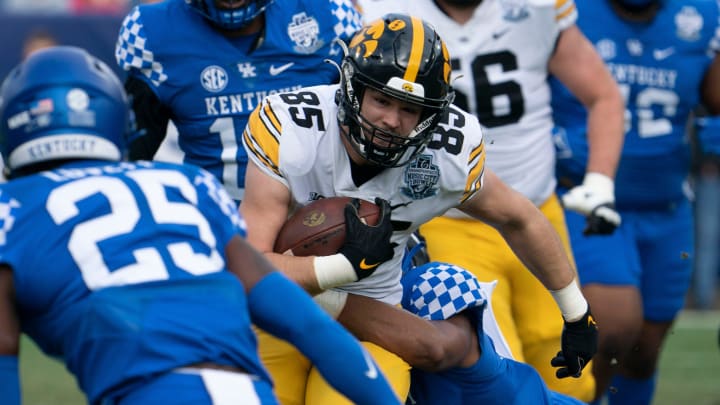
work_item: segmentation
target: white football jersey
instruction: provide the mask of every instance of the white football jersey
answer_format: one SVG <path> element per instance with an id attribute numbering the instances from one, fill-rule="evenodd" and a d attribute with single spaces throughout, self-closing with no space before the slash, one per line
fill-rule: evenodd
<path id="1" fill-rule="evenodd" d="M 475 117 L 453 106 L 426 149 L 406 166 L 386 169 L 358 187 L 352 179 L 350 158 L 343 144 L 337 117 L 338 107 L 334 99 L 340 85 L 310 87 L 294 92 L 270 96 L 252 113 L 243 136 L 244 145 L 250 158 L 267 174 L 288 186 L 295 204 L 299 206 L 321 197 L 346 196 L 371 201 L 378 197 L 388 200 L 392 208 L 393 235 L 391 240 L 397 244 L 394 258 L 382 264 L 369 278 L 342 286 L 343 290 L 381 300 L 391 304 L 399 304 L 402 294 L 400 279 L 404 248 L 411 233 L 422 224 L 467 200 L 481 188 L 485 161 L 484 145 L 480 126 Z"/>
<path id="2" fill-rule="evenodd" d="M 552 142 L 551 131 L 553 126 L 550 102 L 550 90 L 547 82 L 548 64 L 561 31 L 575 23 L 577 13 L 573 0 L 484 0 L 476 9 L 471 19 L 464 24 L 457 23 L 440 10 L 433 0 L 360 0 L 366 23 L 390 12 L 412 14 L 423 19 L 434 26 L 445 42 L 451 57 L 453 72 L 452 84 L 456 91 L 455 105 L 475 114 L 483 127 L 487 153 L 487 165 L 505 182 L 539 205 L 551 195 L 555 187 L 555 150 Z"/>

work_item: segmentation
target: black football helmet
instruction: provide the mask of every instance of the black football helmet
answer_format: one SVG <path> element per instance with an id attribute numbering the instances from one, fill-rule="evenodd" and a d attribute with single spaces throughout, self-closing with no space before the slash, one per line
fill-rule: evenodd
<path id="1" fill-rule="evenodd" d="M 338 94 L 339 111 L 338 118 L 350 130 L 341 130 L 357 153 L 373 164 L 385 167 L 395 167 L 405 165 L 422 151 L 431 138 L 433 132 L 454 98 L 450 82 L 451 67 L 447 48 L 433 27 L 419 18 L 401 14 L 389 14 L 365 26 L 350 42 L 348 52 L 343 60 L 341 70 L 341 85 Z M 420 122 L 409 135 L 396 134 L 371 124 L 361 115 L 361 104 L 366 87 L 370 87 L 387 95 L 423 107 Z"/>

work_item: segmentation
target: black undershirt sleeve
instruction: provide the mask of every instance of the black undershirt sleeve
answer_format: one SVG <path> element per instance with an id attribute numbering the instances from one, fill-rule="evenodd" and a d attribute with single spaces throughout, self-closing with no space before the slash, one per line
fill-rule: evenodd
<path id="1" fill-rule="evenodd" d="M 147 83 L 130 75 L 125 82 L 125 89 L 130 97 L 131 102 L 131 106 L 134 111 L 139 135 L 130 141 L 129 150 L 129 160 L 152 160 L 165 137 L 170 117 L 170 110 L 160 102 L 157 96 L 152 90 Z"/>

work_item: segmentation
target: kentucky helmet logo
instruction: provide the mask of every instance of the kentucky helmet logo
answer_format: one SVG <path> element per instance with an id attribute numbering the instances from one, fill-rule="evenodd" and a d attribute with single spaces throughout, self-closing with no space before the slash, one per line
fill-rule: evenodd
<path id="1" fill-rule="evenodd" d="M 403 194 L 415 200 L 418 200 L 434 196 L 438 191 L 437 185 L 440 175 L 438 166 L 433 164 L 431 155 L 420 155 L 406 167 L 405 172 L 404 179 L 406 186 L 401 189 Z"/>
<path id="2" fill-rule="evenodd" d="M 293 49 L 298 53 L 307 54 L 313 53 L 324 45 L 324 41 L 319 38 L 320 29 L 317 20 L 311 16 L 307 16 L 305 12 L 293 15 L 292 20 L 287 29 L 288 34 L 295 45 Z"/>

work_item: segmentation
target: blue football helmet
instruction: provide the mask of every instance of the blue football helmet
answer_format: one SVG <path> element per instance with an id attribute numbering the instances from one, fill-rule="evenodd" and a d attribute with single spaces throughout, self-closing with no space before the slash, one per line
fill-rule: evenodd
<path id="1" fill-rule="evenodd" d="M 403 289 L 402 304 L 403 308 L 427 320 L 446 320 L 453 316 L 468 310 L 481 326 L 483 311 L 487 302 L 479 282 L 476 277 L 463 268 L 451 264 L 440 262 L 430 262 L 407 271 L 402 277 L 401 282 Z"/>
<path id="2" fill-rule="evenodd" d="M 81 48 L 66 46 L 59 46 L 37 51 L 11 71 L 0 88 L 0 151 L 5 162 L 5 174 L 11 177 L 14 170 L 47 162 L 74 159 L 89 159 L 118 161 L 123 158 L 132 121 L 127 97 L 122 84 L 113 71 L 104 63 Z"/>
<path id="3" fill-rule="evenodd" d="M 243 2 L 242 0 L 226 0 L 222 1 L 214 0 L 186 0 L 192 9 L 196 11 L 206 18 L 214 25 L 222 29 L 229 30 L 236 30 L 245 26 L 263 12 L 274 0 L 247 0 Z M 221 3 L 228 4 L 225 8 Z"/>

